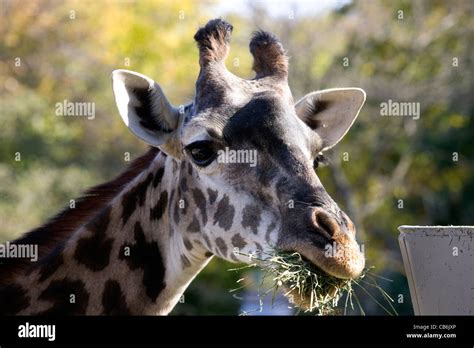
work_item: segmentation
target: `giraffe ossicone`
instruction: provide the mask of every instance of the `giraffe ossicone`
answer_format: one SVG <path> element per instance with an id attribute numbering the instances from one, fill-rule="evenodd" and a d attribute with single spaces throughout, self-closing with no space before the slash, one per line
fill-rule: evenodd
<path id="1" fill-rule="evenodd" d="M 113 88 L 119 113 L 129 130 L 152 147 L 148 152 L 133 162 L 127 170 L 111 181 L 93 188 L 70 209 L 66 209 L 50 221 L 13 242 L 17 244 L 39 244 L 39 261 L 34 263 L 23 260 L 6 260 L 0 267 L 0 312 L 4 314 L 117 314 L 168 314 L 179 301 L 186 288 L 214 255 L 232 262 L 249 262 L 248 254 L 270 255 L 274 250 L 297 251 L 321 270 L 340 278 L 357 277 L 364 267 L 364 256 L 356 242 L 354 225 L 324 189 L 314 169 L 321 153 L 337 144 L 353 124 L 365 100 L 365 92 L 357 88 L 337 88 L 309 93 L 295 103 L 288 84 L 288 60 L 282 45 L 274 35 L 261 31 L 254 33 L 250 43 L 256 77 L 250 81 L 236 76 L 226 69 L 225 63 L 230 47 L 231 25 L 219 18 L 199 29 L 195 36 L 199 49 L 200 70 L 194 100 L 183 108 L 171 105 L 160 86 L 150 78 L 132 71 L 117 70 L 112 73 Z M 256 154 L 251 166 L 246 160 L 218 160 L 219 151 Z M 345 252 L 326 257 L 325 249 L 328 244 L 343 247 Z"/>

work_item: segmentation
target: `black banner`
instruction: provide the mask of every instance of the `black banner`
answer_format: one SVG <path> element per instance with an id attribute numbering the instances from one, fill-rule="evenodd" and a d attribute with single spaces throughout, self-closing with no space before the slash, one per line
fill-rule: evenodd
<path id="1" fill-rule="evenodd" d="M 235 317 L 217 316 L 195 317 L 171 317 L 71 317 L 67 318 L 23 317 L 0 317 L 0 344 L 2 348 L 30 344 L 38 346 L 73 344 L 107 344 L 135 346 L 141 344 L 202 344 L 209 345 L 216 344 L 223 345 L 230 343 L 242 345 L 278 343 L 293 346 L 299 343 L 339 345 L 337 344 L 408 344 L 433 346 L 440 345 L 472 347 L 474 342 L 474 317 L 421 316 L 407 317 L 311 317 L 307 316 L 295 317 L 265 317 L 259 316 Z"/>

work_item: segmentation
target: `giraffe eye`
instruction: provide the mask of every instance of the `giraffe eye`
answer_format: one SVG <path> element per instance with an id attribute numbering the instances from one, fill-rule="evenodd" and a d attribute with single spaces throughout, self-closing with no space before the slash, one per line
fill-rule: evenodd
<path id="1" fill-rule="evenodd" d="M 195 164 L 199 166 L 204 167 L 210 164 L 216 157 L 216 151 L 214 150 L 213 143 L 209 141 L 197 141 L 185 147 L 185 151 L 191 158 Z"/>

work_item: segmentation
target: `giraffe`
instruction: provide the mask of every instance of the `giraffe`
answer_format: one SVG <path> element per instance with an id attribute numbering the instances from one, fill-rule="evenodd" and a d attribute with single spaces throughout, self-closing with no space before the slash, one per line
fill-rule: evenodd
<path id="1" fill-rule="evenodd" d="M 131 132 L 151 146 L 148 152 L 135 160 L 125 171 L 110 182 L 94 187 L 78 200 L 75 209 L 66 209 L 42 226 L 13 241 L 12 245 L 35 244 L 39 247 L 39 260 L 34 262 L 18 259 L 3 260 L 0 271 L 0 313 L 12 315 L 165 315 L 171 311 L 192 280 L 214 256 L 233 262 L 250 262 L 246 254 L 269 254 L 275 250 L 296 251 L 324 272 L 340 278 L 357 277 L 364 267 L 365 259 L 355 238 L 355 227 L 349 218 L 326 192 L 315 171 L 323 153 L 341 140 L 355 120 L 365 100 L 365 92 L 357 88 L 340 88 L 311 92 L 295 103 L 288 84 L 288 59 L 281 43 L 272 33 L 256 31 L 249 43 L 256 77 L 251 80 L 239 78 L 226 69 L 225 60 L 229 52 L 232 25 L 221 19 L 213 19 L 198 30 L 194 37 L 199 49 L 199 71 L 194 101 L 181 107 L 172 106 L 159 85 L 147 76 L 127 70 L 117 70 L 112 73 L 113 90 L 119 114 Z M 257 154 L 254 165 L 241 161 L 225 161 L 221 155 L 224 148 L 228 153 L 247 154 L 253 151 Z M 325 250 L 326 245 L 338 245 L 345 251 L 327 258 Z"/>

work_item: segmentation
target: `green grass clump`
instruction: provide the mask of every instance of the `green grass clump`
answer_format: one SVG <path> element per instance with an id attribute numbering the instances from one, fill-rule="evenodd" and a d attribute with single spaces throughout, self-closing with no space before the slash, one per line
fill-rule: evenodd
<path id="1" fill-rule="evenodd" d="M 331 276 L 317 268 L 307 261 L 303 259 L 301 255 L 295 252 L 291 253 L 281 252 L 272 256 L 261 265 L 262 270 L 273 277 L 275 291 L 282 289 L 291 302 L 308 312 L 315 312 L 318 314 L 330 314 L 337 305 L 343 294 L 348 292 L 352 292 L 352 280 L 338 278 Z"/>
<path id="2" fill-rule="evenodd" d="M 355 301 L 361 314 L 366 315 L 354 290 L 354 285 L 359 288 L 390 315 L 398 314 L 392 304 L 393 300 L 382 288 L 375 277 L 390 281 L 389 279 L 380 277 L 370 272 L 370 268 L 365 268 L 359 277 L 352 279 L 342 279 L 329 275 L 313 265 L 296 252 L 277 252 L 262 259 L 254 258 L 255 262 L 242 268 L 257 267 L 263 271 L 263 277 L 259 287 L 260 306 L 262 311 L 263 298 L 272 293 L 272 304 L 277 292 L 281 291 L 292 303 L 305 312 L 309 312 L 319 315 L 346 314 L 349 306 L 353 309 Z M 389 309 L 383 305 L 368 291 L 367 287 L 374 288 L 380 292 L 389 305 Z M 345 296 L 345 303 L 343 311 L 338 308 L 339 301 Z M 270 287 L 265 288 L 269 278 L 271 282 Z M 239 290 L 244 286 L 231 290 L 232 291 Z"/>

